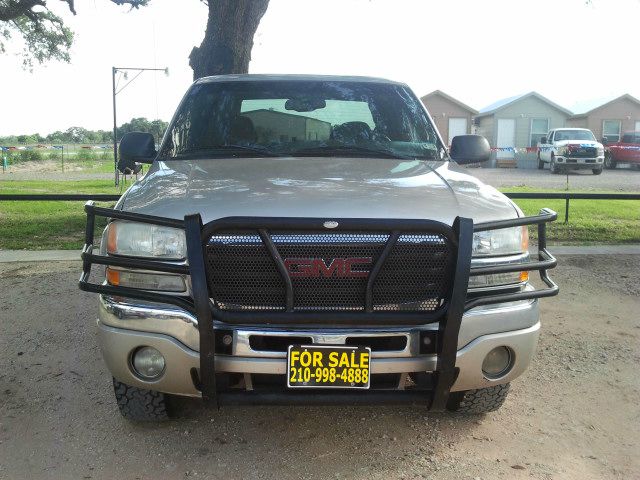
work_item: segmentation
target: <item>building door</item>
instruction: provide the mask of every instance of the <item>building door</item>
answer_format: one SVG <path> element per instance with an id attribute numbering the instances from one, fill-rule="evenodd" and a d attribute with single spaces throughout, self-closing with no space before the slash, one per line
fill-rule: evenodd
<path id="1" fill-rule="evenodd" d="M 467 118 L 457 118 L 453 117 L 449 118 L 448 129 L 448 144 L 451 145 L 453 137 L 461 135 L 466 135 L 468 130 L 467 129 Z"/>
<path id="2" fill-rule="evenodd" d="M 515 148 L 515 119 L 498 119 L 497 127 L 498 125 L 496 147 L 501 148 Z M 496 153 L 496 157 L 498 160 L 503 159 L 515 159 L 515 154 L 513 150 L 505 151 L 498 150 Z"/>

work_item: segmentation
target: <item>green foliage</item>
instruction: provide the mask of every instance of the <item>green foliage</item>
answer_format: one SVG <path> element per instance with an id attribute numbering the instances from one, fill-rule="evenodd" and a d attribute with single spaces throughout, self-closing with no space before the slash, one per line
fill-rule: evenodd
<path id="1" fill-rule="evenodd" d="M 52 144 L 67 144 L 71 143 L 82 144 L 100 144 L 111 143 L 113 139 L 112 131 L 102 130 L 88 130 L 84 127 L 71 127 L 64 131 L 56 131 L 44 137 L 37 133 L 5 136 L 0 138 L 0 145 L 7 146 L 17 145 Z M 169 123 L 162 120 L 149 120 L 143 117 L 139 117 L 121 125 L 118 129 L 118 139 L 125 133 L 137 131 L 152 133 L 158 142 L 161 138 Z"/>
<path id="2" fill-rule="evenodd" d="M 65 26 L 62 18 L 52 12 L 47 5 L 47 0 L 0 0 L 0 53 L 6 53 L 4 42 L 15 37 L 21 39 L 24 45 L 23 56 L 23 67 L 31 69 L 35 61 L 41 64 L 50 60 L 58 60 L 69 62 L 70 58 L 69 51 L 73 41 L 73 32 Z M 116 5 L 130 5 L 132 9 L 147 5 L 149 0 L 110 0 Z M 74 0 L 62 0 L 68 7 L 75 16 Z"/>
<path id="3" fill-rule="evenodd" d="M 134 132 L 134 131 L 139 132 L 151 133 L 158 142 L 161 139 L 168 125 L 168 123 L 161 120 L 156 120 L 150 121 L 142 116 L 138 118 L 134 118 L 129 122 L 121 125 L 117 130 L 117 136 L 119 140 L 125 133 Z"/>
<path id="4" fill-rule="evenodd" d="M 21 150 L 17 152 L 16 160 L 20 162 L 31 161 L 39 161 L 43 160 L 44 156 L 42 152 L 37 150 Z"/>
<path id="5" fill-rule="evenodd" d="M 25 46 L 23 53 L 23 67 L 31 69 L 34 61 L 42 63 L 48 60 L 59 60 L 67 62 L 70 60 L 69 51 L 73 41 L 73 34 L 69 28 L 65 27 L 61 18 L 48 10 L 34 15 L 23 15 L 11 21 L 16 30 L 23 38 Z"/>

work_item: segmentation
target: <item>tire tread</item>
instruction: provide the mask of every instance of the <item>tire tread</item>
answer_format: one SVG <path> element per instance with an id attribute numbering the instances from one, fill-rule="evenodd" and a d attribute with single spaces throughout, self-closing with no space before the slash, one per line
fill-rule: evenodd
<path id="1" fill-rule="evenodd" d="M 114 391 L 120 413 L 128 420 L 143 422 L 164 421 L 170 418 L 167 407 L 167 397 L 164 393 L 155 391 L 137 388 L 120 382 L 114 378 L 113 381 Z"/>
<path id="2" fill-rule="evenodd" d="M 454 410 L 459 413 L 468 414 L 481 414 L 496 411 L 502 406 L 506 399 L 510 388 L 510 383 L 490 387 L 466 391 L 463 396 L 459 404 Z"/>

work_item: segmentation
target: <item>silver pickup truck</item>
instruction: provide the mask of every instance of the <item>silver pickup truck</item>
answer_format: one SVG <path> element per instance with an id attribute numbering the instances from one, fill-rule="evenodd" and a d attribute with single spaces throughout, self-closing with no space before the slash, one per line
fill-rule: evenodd
<path id="1" fill-rule="evenodd" d="M 87 224 L 80 289 L 100 294 L 97 323 L 99 344 L 112 377 L 120 413 L 132 420 L 163 420 L 173 413 L 173 396 L 199 397 L 210 404 L 419 404 L 432 411 L 489 412 L 503 405 L 511 381 L 526 370 L 534 352 L 540 327 L 538 298 L 556 295 L 559 289 L 546 272 L 557 263 L 546 247 L 546 223 L 555 220 L 556 212 L 546 209 L 528 218 L 507 197 L 469 175 L 459 164 L 488 160 L 490 151 L 486 138 L 473 135 L 455 137 L 449 152 L 424 106 L 406 85 L 374 78 L 317 76 L 235 75 L 199 79 L 187 91 L 157 151 L 151 134 L 131 133 L 121 138 L 119 169 L 131 171 L 143 162 L 151 164 L 146 176 L 131 186 L 112 210 L 87 203 Z M 538 251 L 529 254 L 528 226 L 537 226 Z M 94 238 L 96 216 L 109 219 L 100 240 Z M 107 266 L 97 282 L 90 273 L 93 265 Z M 540 272 L 539 289 L 530 284 L 529 272 Z"/>

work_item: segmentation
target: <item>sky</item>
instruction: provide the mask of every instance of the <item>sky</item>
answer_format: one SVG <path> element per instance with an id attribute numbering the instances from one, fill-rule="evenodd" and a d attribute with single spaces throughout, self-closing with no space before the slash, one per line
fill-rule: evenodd
<path id="1" fill-rule="evenodd" d="M 640 99 L 640 62 L 637 57 L 639 38 L 640 0 L 446 0 L 272 0 L 255 36 L 249 73 L 292 73 L 370 75 L 406 82 L 420 97 L 438 88 L 478 110 L 498 100 L 534 90 L 557 103 L 579 113 L 627 92 Z M 117 6 L 107 0 L 76 0 L 76 17 L 62 9 L 62 2 L 48 1 L 65 19 L 76 34 L 71 63 L 51 62 L 30 72 L 22 70 L 18 42 L 9 43 L 7 53 L 0 56 L 0 135 L 39 133 L 43 135 L 74 126 L 105 130 L 112 129 L 111 66 L 169 68 L 169 74 L 145 72 L 117 95 L 118 124 L 136 117 L 169 120 L 193 77 L 187 60 L 192 48 L 201 44 L 208 10 L 199 0 L 151 0 L 150 6 L 136 10 Z"/>

